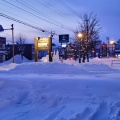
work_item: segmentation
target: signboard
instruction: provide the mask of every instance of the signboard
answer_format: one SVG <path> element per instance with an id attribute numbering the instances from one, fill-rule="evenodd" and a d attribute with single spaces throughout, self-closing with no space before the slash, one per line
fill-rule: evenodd
<path id="1" fill-rule="evenodd" d="M 46 38 L 42 38 L 36 37 L 35 36 L 34 41 L 35 55 L 35 62 L 39 61 L 38 60 L 38 51 L 41 50 L 48 50 L 49 52 L 49 61 L 52 62 L 52 53 L 51 55 L 52 51 L 52 38 L 50 37 Z"/>
<path id="2" fill-rule="evenodd" d="M 59 35 L 59 43 L 65 43 L 69 42 L 69 34 L 62 34 L 64 35 Z"/>
<path id="3" fill-rule="evenodd" d="M 49 50 L 49 42 L 48 38 L 42 38 L 40 39 L 36 38 L 37 40 L 37 44 L 38 50 Z"/>
<path id="4" fill-rule="evenodd" d="M 46 43 L 38 43 L 38 48 L 43 48 L 47 49 L 48 48 L 48 44 Z"/>

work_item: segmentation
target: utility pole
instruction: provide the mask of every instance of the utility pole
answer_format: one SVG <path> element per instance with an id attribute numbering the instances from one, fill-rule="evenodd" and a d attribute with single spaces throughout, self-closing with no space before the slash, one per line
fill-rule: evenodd
<path id="1" fill-rule="evenodd" d="M 53 53 L 52 52 L 52 37 L 48 37 L 49 41 L 49 62 L 52 62 Z"/>
<path id="2" fill-rule="evenodd" d="M 55 31 L 51 31 L 51 36 L 53 39 L 54 34 L 55 36 Z"/>
<path id="3" fill-rule="evenodd" d="M 14 62 L 14 29 L 13 24 L 11 25 L 12 29 L 11 27 L 12 33 L 12 46 L 13 52 L 12 50 L 13 54 L 13 64 Z"/>
<path id="4" fill-rule="evenodd" d="M 109 37 L 106 37 L 108 43 L 107 46 L 107 57 L 109 57 Z"/>
<path id="5" fill-rule="evenodd" d="M 55 31 L 51 31 L 51 37 L 49 37 L 50 46 L 49 51 L 49 61 L 52 62 L 53 53 L 52 50 L 52 39 L 55 34 Z"/>

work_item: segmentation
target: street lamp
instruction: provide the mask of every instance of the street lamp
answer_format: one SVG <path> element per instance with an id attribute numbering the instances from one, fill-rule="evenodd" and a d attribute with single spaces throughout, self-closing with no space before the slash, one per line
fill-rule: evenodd
<path id="1" fill-rule="evenodd" d="M 114 42 L 115 44 L 114 40 L 110 40 L 110 42 L 109 42 L 112 48 L 112 49 L 111 53 L 113 58 L 114 55 L 113 49 L 114 45 Z"/>
<path id="2" fill-rule="evenodd" d="M 78 37 L 80 43 L 79 48 L 79 63 L 81 63 L 81 42 L 83 35 L 82 33 L 78 33 L 77 37 Z"/>
<path id="3" fill-rule="evenodd" d="M 13 25 L 12 23 L 11 28 L 7 29 L 3 29 L 2 25 L 0 25 L 0 32 L 3 32 L 5 30 L 12 30 L 12 47 L 13 51 L 12 49 L 13 55 L 13 64 L 14 62 L 14 33 L 13 29 L 14 31 Z"/>
<path id="4" fill-rule="evenodd" d="M 82 38 L 83 36 L 83 34 L 82 33 L 78 33 L 78 38 Z"/>

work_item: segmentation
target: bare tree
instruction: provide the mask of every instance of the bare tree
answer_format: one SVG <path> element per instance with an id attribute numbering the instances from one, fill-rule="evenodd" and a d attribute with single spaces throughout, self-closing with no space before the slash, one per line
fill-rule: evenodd
<path id="1" fill-rule="evenodd" d="M 83 52 L 84 56 L 88 57 L 87 58 L 87 60 L 89 63 L 89 59 L 88 54 L 90 50 L 94 47 L 95 47 L 94 43 L 96 42 L 93 42 L 99 40 L 99 34 L 101 30 L 101 28 L 99 24 L 99 21 L 97 20 L 97 16 L 92 13 L 88 14 L 87 13 L 83 14 L 80 18 L 81 20 L 82 21 L 77 23 L 79 23 L 79 27 L 78 28 L 75 32 L 75 36 L 77 36 L 78 33 L 82 33 L 83 36 L 81 40 L 82 40 L 81 43 L 81 48 Z M 80 40 L 79 38 L 75 39 L 79 41 Z M 85 60 L 82 61 L 85 62 Z"/>
<path id="2" fill-rule="evenodd" d="M 23 55 L 25 48 L 25 44 L 26 40 L 25 36 L 24 36 L 21 34 L 20 33 L 17 37 L 16 43 L 18 48 L 19 53 L 19 55 L 20 53 L 23 60 Z"/>

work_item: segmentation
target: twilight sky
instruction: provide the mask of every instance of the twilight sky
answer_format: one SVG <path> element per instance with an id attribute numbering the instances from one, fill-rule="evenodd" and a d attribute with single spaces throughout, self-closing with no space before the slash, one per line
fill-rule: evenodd
<path id="1" fill-rule="evenodd" d="M 15 40 L 19 33 L 26 37 L 28 43 L 33 43 L 34 37 L 46 37 L 50 36 L 50 32 L 52 31 L 58 34 L 54 36 L 53 42 L 58 43 L 58 35 L 61 34 L 69 34 L 72 39 L 74 35 L 75 34 L 71 31 L 74 30 L 78 27 L 78 20 L 80 23 L 80 19 L 78 15 L 79 14 L 80 15 L 85 13 L 89 13 L 93 12 L 97 17 L 99 19 L 99 23 L 102 28 L 102 30 L 100 34 L 100 38 L 103 42 L 107 42 L 106 37 L 110 37 L 108 38 L 113 39 L 116 41 L 120 39 L 120 35 L 119 31 L 120 27 L 119 21 L 120 23 L 120 11 L 119 7 L 120 3 L 120 0 L 116 0 L 112 1 L 108 0 L 60 0 L 0 0 L 0 13 L 7 15 L 7 17 L 9 16 L 18 20 L 26 23 L 32 25 L 32 26 L 42 28 L 40 29 L 44 30 L 48 32 L 43 32 L 24 25 L 16 22 L 7 18 L 0 16 L 0 23 L 3 27 L 5 29 L 10 28 L 12 23 L 13 25 L 14 23 L 14 30 Z M 9 42 L 11 41 L 11 30 L 8 30 L 1 33 L 0 32 L 0 36 L 6 37 Z"/>

